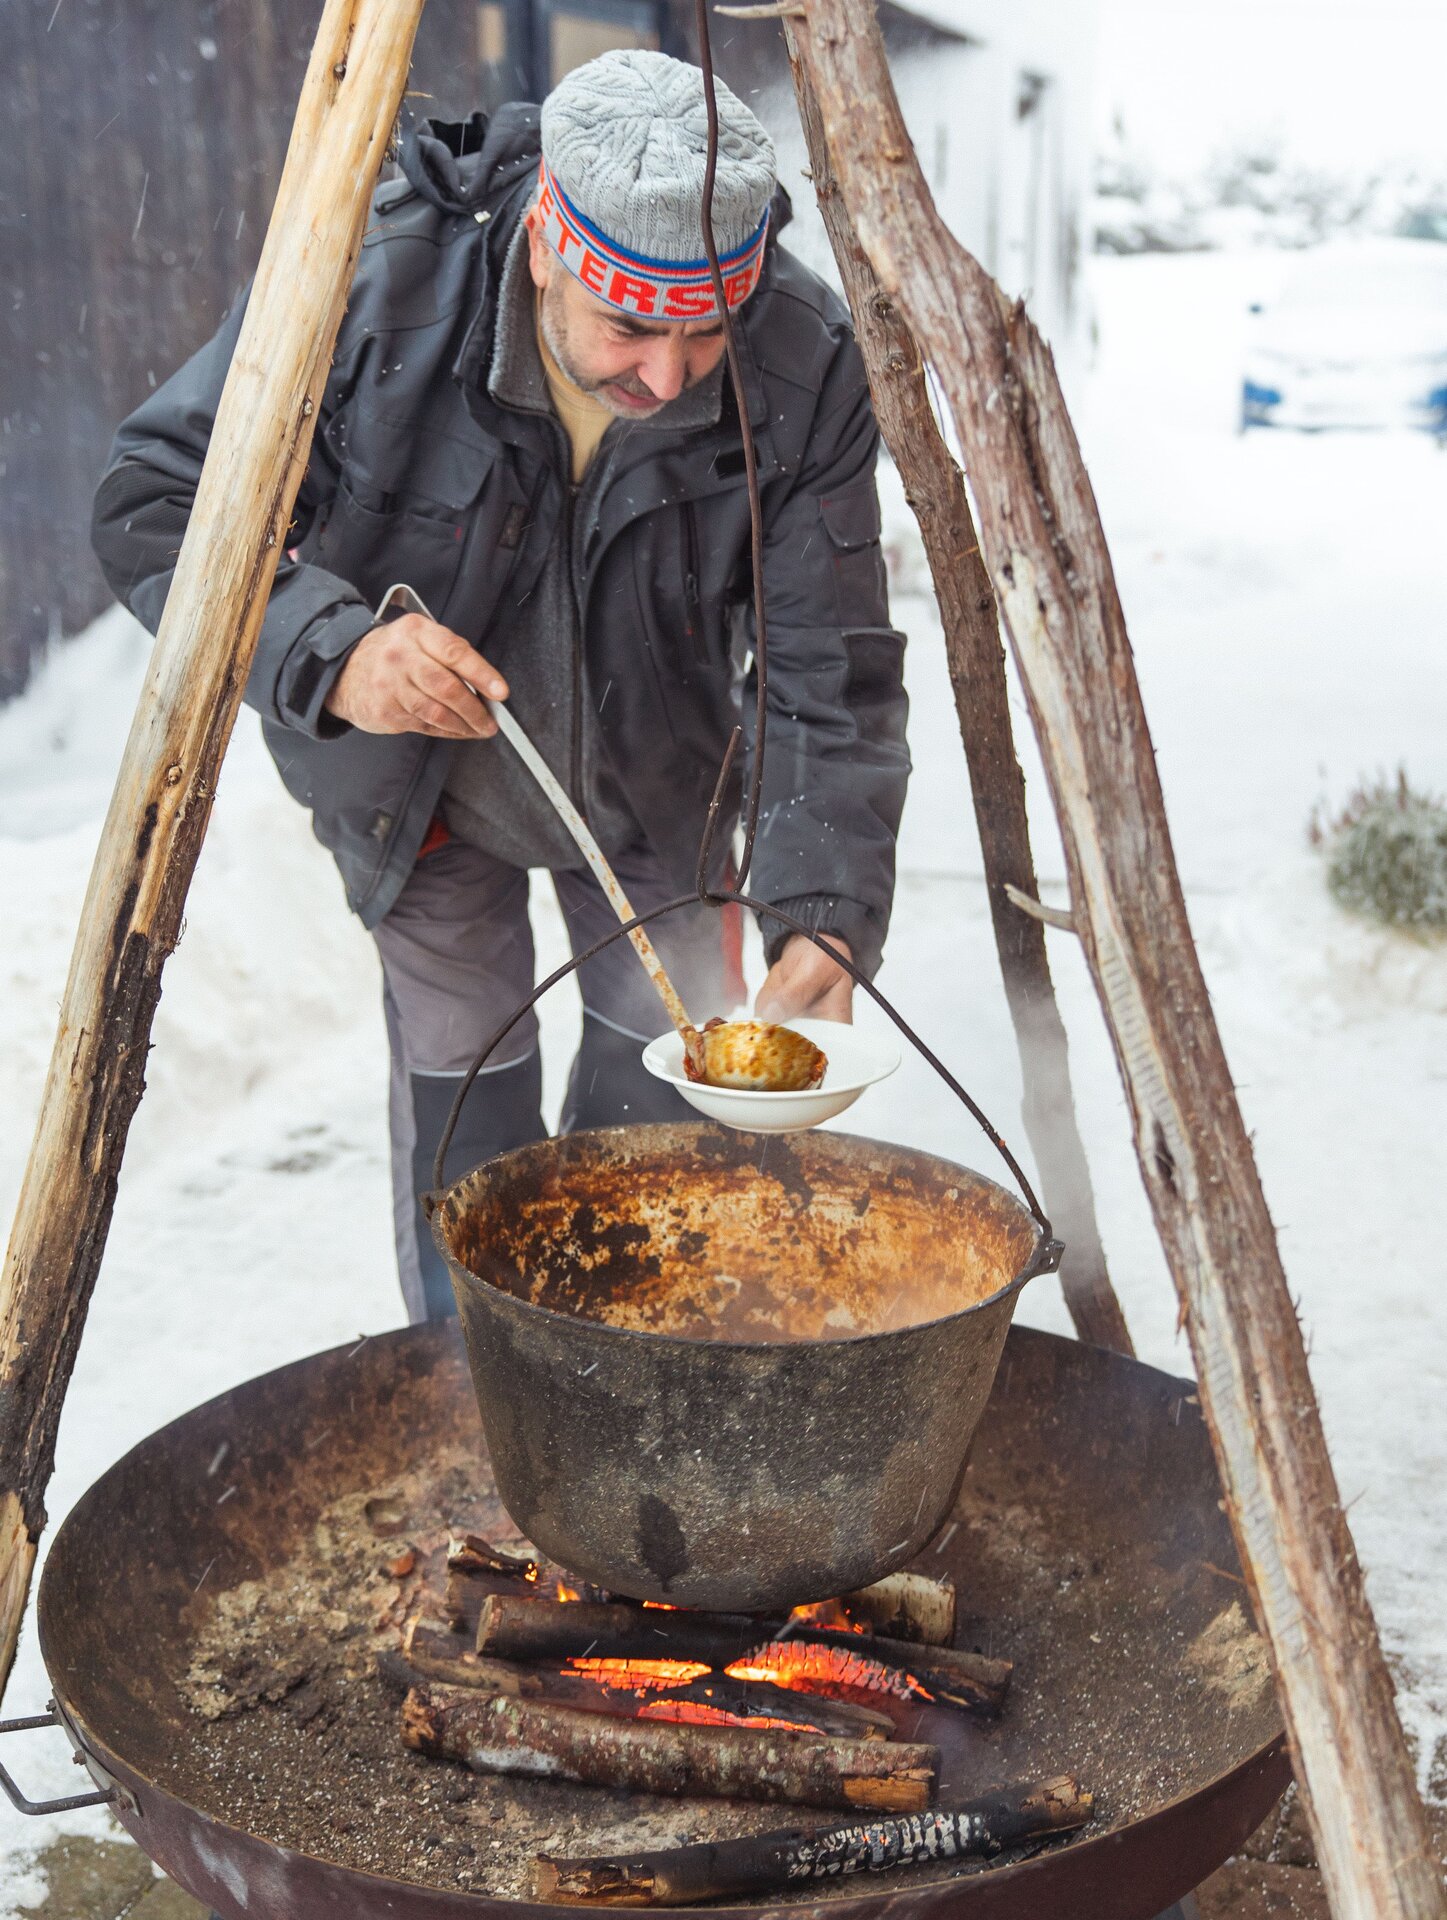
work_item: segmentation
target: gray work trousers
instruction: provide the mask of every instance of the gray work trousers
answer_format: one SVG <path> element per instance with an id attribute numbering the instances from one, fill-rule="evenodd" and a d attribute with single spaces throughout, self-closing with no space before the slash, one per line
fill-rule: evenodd
<path id="1" fill-rule="evenodd" d="M 384 1005 L 391 1056 L 389 1108 L 396 1243 L 401 1288 L 412 1322 L 454 1312 L 450 1281 L 418 1201 L 432 1186 L 436 1150 L 460 1082 L 480 1050 L 535 986 L 528 873 L 460 840 L 451 839 L 420 858 L 394 907 L 374 930 L 384 974 Z M 644 1044 L 668 1026 L 662 1005 L 629 941 L 620 938 L 577 973 L 584 1006 L 583 1038 L 570 1077 L 560 1130 L 693 1117 L 674 1090 L 646 1074 L 639 1057 Z M 465 1101 L 444 1168 L 448 1183 L 488 1158 L 546 1136 L 540 1110 L 541 1076 L 537 1021 L 531 1010 L 498 1045 Z M 699 1020 L 733 1011 L 744 999 L 738 911 L 697 904 L 663 918 L 648 930 L 692 1015 Z M 551 874 L 575 955 L 617 926 L 616 916 L 590 871 Z M 636 911 L 643 912 L 677 895 L 650 850 L 637 844 L 612 863 Z"/>

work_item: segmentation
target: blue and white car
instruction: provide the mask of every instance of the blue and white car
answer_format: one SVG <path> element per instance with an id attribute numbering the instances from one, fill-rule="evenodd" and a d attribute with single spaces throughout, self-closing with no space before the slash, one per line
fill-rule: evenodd
<path id="1" fill-rule="evenodd" d="M 1447 438 L 1447 244 L 1437 240 L 1384 237 L 1327 242 L 1302 254 L 1286 272 L 1278 295 L 1252 308 L 1242 392 L 1241 426 L 1308 430 L 1411 427 Z"/>

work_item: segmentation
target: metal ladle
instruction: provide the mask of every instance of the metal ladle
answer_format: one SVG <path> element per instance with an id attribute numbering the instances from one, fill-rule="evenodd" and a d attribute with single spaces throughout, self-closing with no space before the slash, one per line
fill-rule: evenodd
<path id="1" fill-rule="evenodd" d="M 504 704 L 480 695 L 503 736 L 511 743 L 569 831 L 603 889 L 620 922 L 626 923 L 637 917 L 622 886 L 579 811 L 519 723 Z M 642 927 L 633 927 L 627 934 L 683 1042 L 685 1056 L 702 1079 L 705 1071 L 705 1049 L 703 1037 L 690 1018 L 651 940 Z M 401 603 L 428 620 L 435 620 L 418 593 L 404 582 L 390 586 L 374 612 L 379 623 L 395 603 Z"/>

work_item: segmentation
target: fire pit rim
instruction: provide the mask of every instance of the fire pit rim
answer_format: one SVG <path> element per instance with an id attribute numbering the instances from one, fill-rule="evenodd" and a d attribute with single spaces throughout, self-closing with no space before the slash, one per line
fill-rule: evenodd
<path id="1" fill-rule="evenodd" d="M 435 1244 L 451 1273 L 473 1286 L 503 1294 L 525 1313 L 570 1326 L 583 1322 L 607 1336 L 694 1351 L 701 1348 L 774 1356 L 785 1350 L 819 1347 L 834 1349 L 856 1348 L 952 1324 L 996 1306 L 1036 1278 L 1059 1269 L 1066 1247 L 1033 1216 L 1024 1200 L 997 1181 L 972 1168 L 925 1150 L 853 1134 L 842 1136 L 861 1145 L 909 1155 L 957 1171 L 1018 1209 L 1031 1228 L 1034 1241 L 1021 1269 L 1004 1286 L 952 1312 L 890 1328 L 841 1335 L 825 1340 L 791 1336 L 770 1341 L 691 1336 L 617 1325 L 584 1313 L 568 1313 L 538 1303 L 462 1266 L 446 1243 L 440 1220 L 459 1188 L 498 1163 L 558 1142 L 557 1137 L 494 1155 L 453 1180 L 443 1192 L 425 1195 L 427 1215 Z M 686 1127 L 702 1132 L 719 1130 L 686 1121 L 582 1130 L 563 1137 L 572 1142 L 588 1142 L 622 1134 L 639 1135 Z M 750 1140 L 767 1143 L 772 1135 L 743 1135 Z"/>

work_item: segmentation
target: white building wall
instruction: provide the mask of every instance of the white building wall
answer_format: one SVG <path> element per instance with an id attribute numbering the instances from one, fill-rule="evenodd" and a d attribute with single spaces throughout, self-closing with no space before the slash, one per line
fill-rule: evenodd
<path id="1" fill-rule="evenodd" d="M 891 69 L 920 162 L 947 225 L 1012 295 L 1023 297 L 1067 375 L 1088 353 L 1090 329 L 1082 276 L 1093 153 L 1091 98 L 1096 29 L 1094 0 L 924 0 L 907 11 L 949 33 L 923 46 L 890 47 Z M 781 83 L 751 101 L 777 140 L 782 178 L 795 203 L 788 244 L 818 270 L 835 278 L 830 251 L 804 170 L 806 160 L 791 89 Z"/>

